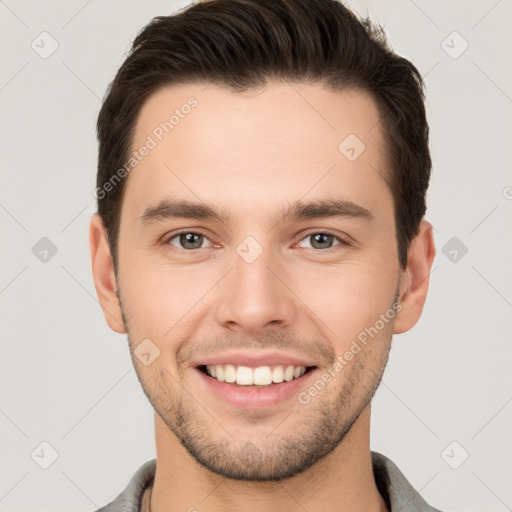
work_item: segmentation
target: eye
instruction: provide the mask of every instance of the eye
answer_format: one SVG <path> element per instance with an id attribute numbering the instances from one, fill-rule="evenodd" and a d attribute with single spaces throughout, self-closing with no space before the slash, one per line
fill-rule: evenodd
<path id="1" fill-rule="evenodd" d="M 213 245 L 207 236 L 199 232 L 191 231 L 183 231 L 174 234 L 166 239 L 165 243 L 173 246 L 185 251 L 192 251 L 208 247 Z M 317 232 L 309 234 L 300 241 L 298 246 L 305 241 L 310 240 L 308 248 L 323 250 L 328 250 L 339 245 L 350 245 L 349 242 L 339 236 L 326 232 Z M 205 241 L 209 242 L 209 245 L 203 246 Z"/>
<path id="2" fill-rule="evenodd" d="M 201 233 L 190 231 L 182 231 L 184 232 L 177 233 L 173 235 L 167 239 L 166 243 L 177 247 L 184 250 L 190 251 L 203 248 L 203 242 L 206 240 L 210 241 L 206 236 Z M 176 238 L 177 244 L 173 243 Z"/>
<path id="3" fill-rule="evenodd" d="M 329 249 L 337 245 L 349 245 L 347 241 L 336 235 L 325 232 L 319 232 L 315 233 L 312 233 L 303 238 L 300 243 L 305 240 L 311 240 L 309 248 L 318 249 Z M 333 244 L 334 240 L 338 242 L 337 244 Z"/>

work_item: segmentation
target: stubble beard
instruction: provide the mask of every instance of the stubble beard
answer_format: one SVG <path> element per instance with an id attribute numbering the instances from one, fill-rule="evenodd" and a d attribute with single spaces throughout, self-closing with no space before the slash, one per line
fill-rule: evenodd
<path id="1" fill-rule="evenodd" d="M 247 436 L 243 439 L 233 437 L 229 432 L 229 425 L 220 425 L 215 419 L 215 412 L 197 400 L 190 391 L 176 383 L 177 378 L 166 369 L 159 368 L 151 373 L 135 359 L 133 341 L 121 299 L 121 307 L 133 363 L 140 383 L 146 396 L 159 416 L 190 455 L 208 471 L 230 479 L 255 482 L 275 482 L 290 478 L 303 472 L 334 450 L 346 437 L 352 427 L 373 397 L 381 381 L 388 360 L 393 321 L 372 343 L 385 345 L 381 347 L 372 346 L 369 350 L 378 352 L 366 358 L 355 357 L 338 377 L 341 387 L 336 394 L 333 389 L 324 389 L 308 404 L 299 404 L 297 421 L 285 431 L 279 424 L 269 427 L 270 434 L 259 441 L 251 441 L 250 427 L 268 421 L 268 415 L 261 411 L 246 414 Z M 178 396 L 173 396 L 167 383 L 178 389 Z"/>

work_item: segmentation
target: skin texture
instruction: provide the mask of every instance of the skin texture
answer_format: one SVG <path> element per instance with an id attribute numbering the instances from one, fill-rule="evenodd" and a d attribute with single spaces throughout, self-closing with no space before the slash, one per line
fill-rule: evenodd
<path id="1" fill-rule="evenodd" d="M 385 368 L 393 334 L 409 330 L 419 319 L 428 290 L 428 278 L 435 252 L 431 225 L 424 220 L 409 250 L 407 269 L 399 268 L 392 195 L 383 177 L 388 171 L 377 109 L 371 97 L 362 91 L 332 91 L 319 84 L 269 82 L 264 88 L 238 93 L 210 84 L 184 84 L 161 88 L 144 104 L 136 128 L 133 147 L 138 149 L 161 122 L 193 96 L 198 103 L 129 174 L 122 206 L 119 245 L 119 267 L 116 277 L 101 219 L 94 214 L 90 227 L 90 245 L 95 286 L 107 323 L 115 332 L 128 334 L 130 352 L 140 382 L 155 411 L 157 470 L 151 498 L 151 512 L 187 510 L 193 506 L 200 511 L 387 510 L 374 482 L 369 449 L 370 403 Z M 213 395 L 194 366 L 201 359 L 238 349 L 257 355 L 276 350 L 313 360 L 321 377 L 348 350 L 357 336 L 398 303 L 394 316 L 307 405 L 295 397 L 258 410 L 234 406 Z M 348 200 L 370 211 L 371 219 L 347 216 L 276 223 L 276 217 L 294 201 Z M 146 210 L 167 198 L 207 203 L 230 214 L 226 221 L 174 218 L 143 224 L 138 220 Z M 365 150 L 352 162 L 337 147 L 351 133 L 365 143 Z M 241 257 L 236 247 L 250 235 L 264 251 L 250 264 Z M 161 353 L 146 367 L 133 352 L 144 339 L 150 339 Z M 191 250 L 175 234 L 179 228 L 204 235 Z M 322 247 L 311 235 L 324 232 L 340 237 L 343 242 L 327 236 Z M 313 382 L 306 381 L 301 391 L 307 391 Z"/>

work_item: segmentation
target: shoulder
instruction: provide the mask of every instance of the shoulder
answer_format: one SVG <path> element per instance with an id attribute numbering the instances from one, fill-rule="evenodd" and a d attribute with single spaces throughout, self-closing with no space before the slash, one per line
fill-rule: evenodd
<path id="1" fill-rule="evenodd" d="M 379 491 L 385 500 L 390 511 L 391 512 L 399 511 L 404 512 L 442 512 L 439 510 L 429 505 L 414 488 L 395 464 L 388 458 L 377 452 L 371 452 L 374 476 Z"/>
<path id="2" fill-rule="evenodd" d="M 152 485 L 154 479 L 156 468 L 156 458 L 142 465 L 131 478 L 127 486 L 117 498 L 108 504 L 95 512 L 140 512 L 144 493 L 147 488 Z"/>

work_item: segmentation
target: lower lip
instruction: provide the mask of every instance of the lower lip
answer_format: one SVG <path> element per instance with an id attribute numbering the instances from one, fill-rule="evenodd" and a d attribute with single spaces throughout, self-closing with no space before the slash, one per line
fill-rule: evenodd
<path id="1" fill-rule="evenodd" d="M 265 407 L 269 407 L 277 405 L 297 395 L 309 382 L 312 376 L 316 375 L 318 368 L 313 368 L 299 378 L 290 381 L 259 388 L 251 386 L 241 386 L 234 384 L 219 381 L 209 376 L 201 370 L 196 369 L 200 377 L 207 387 L 212 392 L 222 400 L 236 407 L 247 409 L 257 409 Z"/>

